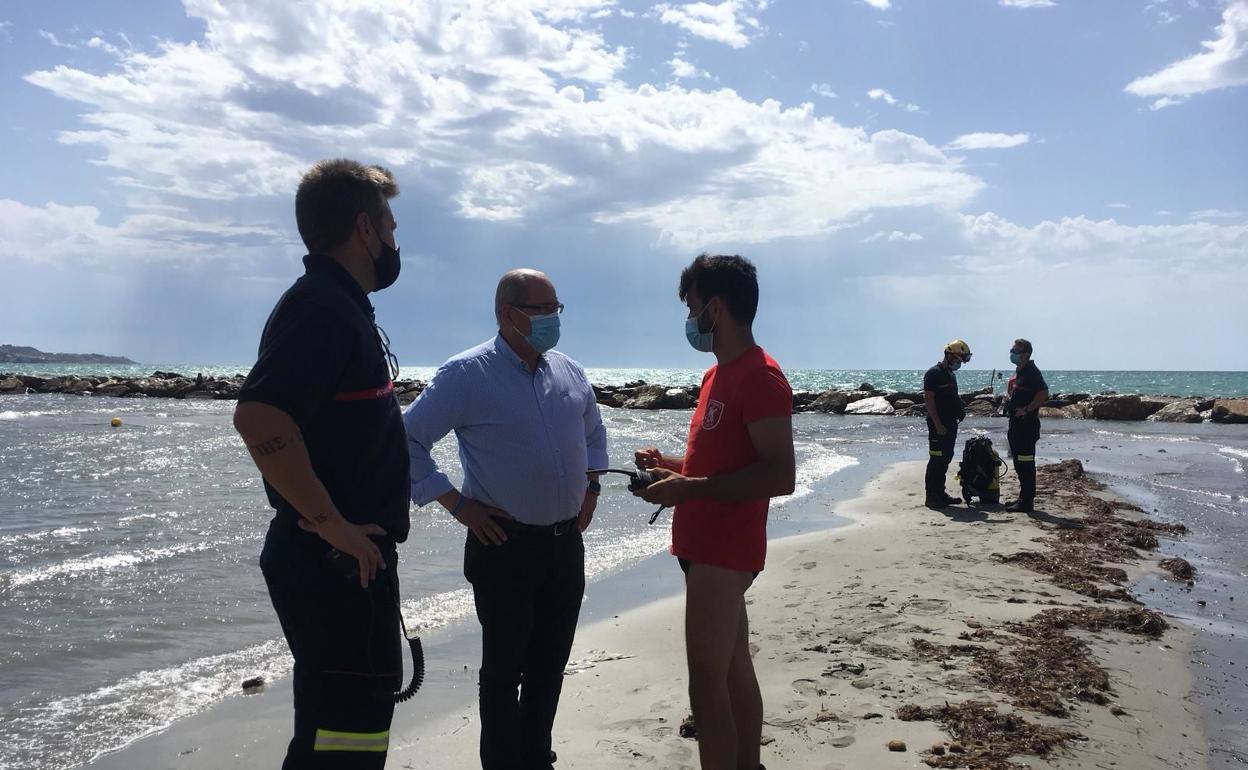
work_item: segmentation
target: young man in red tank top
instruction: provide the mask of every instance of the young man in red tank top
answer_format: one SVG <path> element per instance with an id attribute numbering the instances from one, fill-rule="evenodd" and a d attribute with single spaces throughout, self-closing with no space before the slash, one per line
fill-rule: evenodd
<path id="1" fill-rule="evenodd" d="M 717 364 L 705 373 L 684 456 L 670 456 L 653 447 L 636 451 L 637 467 L 655 471 L 660 480 L 637 494 L 652 503 L 674 507 L 671 549 L 686 574 L 686 639 L 690 697 L 703 770 L 753 770 L 760 767 L 759 748 L 763 715 L 762 701 L 749 650 L 748 621 L 744 594 L 765 564 L 768 499 L 792 493 L 796 481 L 792 426 L 792 391 L 778 364 L 754 341 L 752 330 L 759 294 L 755 267 L 741 256 L 699 256 L 681 275 L 678 297 L 687 304 L 686 338 L 696 350 L 715 354 Z"/>

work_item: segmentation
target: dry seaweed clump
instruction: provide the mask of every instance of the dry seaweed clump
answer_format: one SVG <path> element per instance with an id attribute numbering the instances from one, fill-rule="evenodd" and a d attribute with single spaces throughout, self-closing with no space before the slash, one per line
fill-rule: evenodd
<path id="1" fill-rule="evenodd" d="M 1069 459 L 1056 463 L 1042 466 L 1036 469 L 1038 477 L 1044 481 L 1047 489 L 1073 487 L 1080 490 L 1091 488 L 1097 490 L 1104 490 L 1104 485 L 1095 479 L 1087 475 L 1079 459 Z"/>
<path id="2" fill-rule="evenodd" d="M 1047 552 L 1022 551 L 1008 556 L 993 555 L 1003 563 L 1018 564 L 1034 571 L 1050 576 L 1054 584 L 1082 595 L 1101 600 L 1112 599 L 1130 602 L 1137 601 L 1123 588 L 1104 588 L 1099 583 L 1109 583 L 1120 585 L 1127 581 L 1127 573 L 1120 568 L 1104 566 L 1097 551 L 1072 545 L 1062 549 L 1052 549 Z"/>
<path id="3" fill-rule="evenodd" d="M 1158 638 L 1168 626 L 1158 613 L 1138 607 L 1120 608 L 1083 607 L 1070 609 L 1049 609 L 1023 622 L 1008 623 L 1005 627 L 1011 635 L 996 635 L 1000 647 L 965 644 L 946 646 L 915 637 L 911 642 L 915 658 L 940 662 L 942 669 L 954 668 L 950 661 L 956 658 L 971 658 L 971 674 L 987 689 L 1010 696 L 1015 706 L 1054 716 L 1068 716 L 1070 702 L 1077 701 L 1108 705 L 1113 691 L 1108 672 L 1096 662 L 1087 643 L 1067 632 L 1076 629 L 1096 632 L 1111 630 L 1152 638 Z"/>
<path id="4" fill-rule="evenodd" d="M 970 701 L 959 704 L 924 708 L 911 704 L 903 706 L 896 711 L 897 718 L 903 721 L 933 721 L 942 724 L 955 740 L 948 753 L 925 752 L 924 761 L 929 767 L 944 768 L 970 767 L 985 770 L 1017 770 L 1025 766 L 1010 761 L 1011 756 L 1032 755 L 1045 758 L 1080 736 L 1073 731 L 1031 723 L 1014 713 L 999 713 L 993 703 L 982 701 Z"/>
<path id="5" fill-rule="evenodd" d="M 1182 558 L 1178 557 L 1164 559 L 1159 562 L 1160 568 L 1167 571 L 1176 579 L 1189 581 L 1194 579 L 1195 575 L 1195 569 L 1189 562 Z"/>
<path id="6" fill-rule="evenodd" d="M 1116 608 L 1094 607 L 1080 607 L 1067 609 L 1051 609 L 1041 612 L 1024 623 L 1008 624 L 1009 629 L 1015 633 L 1032 636 L 1037 636 L 1061 633 L 1073 628 L 1095 632 L 1114 630 L 1134 635 L 1144 636 L 1154 639 L 1159 638 L 1169 626 L 1159 613 L 1140 607 Z"/>

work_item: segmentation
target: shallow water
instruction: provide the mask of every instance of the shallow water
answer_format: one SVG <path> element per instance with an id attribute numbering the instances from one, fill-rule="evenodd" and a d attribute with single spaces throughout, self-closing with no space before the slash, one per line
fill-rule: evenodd
<path id="1" fill-rule="evenodd" d="M 271 680 L 288 672 L 290 662 L 255 563 L 269 515 L 256 472 L 230 425 L 231 403 L 42 396 L 0 397 L 0 716 L 9 739 L 0 748 L 0 766 L 36 770 L 70 766 L 133 741 L 235 694 L 240 679 L 260 673 Z M 1161 517 L 1186 522 L 1194 532 L 1180 547 L 1202 572 L 1195 592 L 1173 600 L 1171 611 L 1186 613 L 1216 639 L 1243 638 L 1248 600 L 1248 478 L 1248 428 L 1211 425 L 1116 424 L 1050 421 L 1040 458 L 1078 457 Z M 799 414 L 795 420 L 798 454 L 798 490 L 773 508 L 775 531 L 800 520 L 827 518 L 826 490 L 837 475 L 872 470 L 897 460 L 925 457 L 925 428 L 919 420 Z M 428 633 L 469 615 L 472 601 L 461 575 L 463 529 L 439 509 L 414 509 L 412 535 L 400 551 L 405 618 Z M 611 479 L 586 542 L 588 577 L 598 581 L 663 550 L 668 542 L 668 516 L 647 527 L 649 512 Z M 689 412 L 636 412 L 604 409 L 614 464 L 628 464 L 633 447 L 652 444 L 679 451 L 687 428 Z M 1004 423 L 984 417 L 966 422 L 963 433 L 981 429 L 1003 444 Z M 1240 592 L 1238 607 L 1218 596 L 1197 612 L 1194 597 L 1215 589 Z M 437 447 L 438 460 L 456 476 L 457 462 L 453 439 Z M 1213 693 L 1208 707 L 1240 708 L 1230 695 Z M 113 416 L 123 419 L 121 428 L 108 427 Z"/>

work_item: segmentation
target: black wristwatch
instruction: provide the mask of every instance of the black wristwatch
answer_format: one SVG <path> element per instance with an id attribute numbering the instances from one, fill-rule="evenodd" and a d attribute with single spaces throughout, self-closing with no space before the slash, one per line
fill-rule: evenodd
<path id="1" fill-rule="evenodd" d="M 588 483 L 588 491 L 593 494 L 597 496 L 601 494 L 601 484 L 597 481 L 591 479 Z"/>

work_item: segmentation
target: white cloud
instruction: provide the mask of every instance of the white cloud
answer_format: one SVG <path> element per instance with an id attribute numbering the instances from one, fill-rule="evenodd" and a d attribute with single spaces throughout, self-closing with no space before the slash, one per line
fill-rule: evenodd
<path id="1" fill-rule="evenodd" d="M 900 105 L 906 112 L 916 112 L 921 109 L 918 105 L 910 103 L 900 103 L 898 99 L 885 89 L 875 88 L 867 91 L 867 96 L 873 100 L 881 100 L 890 105 Z"/>
<path id="2" fill-rule="evenodd" d="M 1172 216 L 1174 212 L 1168 210 L 1162 209 L 1154 212 L 1154 216 L 1160 216 L 1165 217 Z"/>
<path id="3" fill-rule="evenodd" d="M 1119 202 L 1115 202 L 1107 205 L 1108 208 L 1117 209 L 1129 209 L 1130 205 L 1126 203 Z"/>
<path id="4" fill-rule="evenodd" d="M 1140 97 L 1158 97 L 1150 104 L 1153 110 L 1178 104 L 1196 94 L 1248 84 L 1248 0 L 1232 0 L 1223 11 L 1221 24 L 1217 27 L 1217 39 L 1202 42 L 1205 51 L 1173 63 L 1153 74 L 1135 79 L 1124 88 L 1127 92 Z"/>
<path id="5" fill-rule="evenodd" d="M 887 90 L 876 88 L 868 91 L 867 93 L 868 97 L 874 100 L 882 100 L 889 104 L 896 104 L 897 99 L 891 95 Z"/>
<path id="6" fill-rule="evenodd" d="M 674 78 L 678 80 L 685 79 L 702 78 L 716 80 L 708 71 L 701 70 L 691 63 L 682 58 L 679 54 L 668 62 Z"/>
<path id="7" fill-rule="evenodd" d="M 1021 8 L 1025 9 L 1051 7 L 1056 5 L 1055 0 L 999 0 L 999 5 L 1006 7 Z"/>
<path id="8" fill-rule="evenodd" d="M 891 6 L 891 0 L 862 0 L 868 5 L 879 10 L 888 10 Z"/>
<path id="9" fill-rule="evenodd" d="M 114 264 L 120 261 L 139 262 L 205 260 L 246 257 L 271 251 L 274 246 L 294 248 L 294 242 L 288 234 L 267 226 L 224 221 L 208 221 L 154 213 L 132 214 L 114 226 L 101 223 L 99 210 L 93 206 L 66 206 L 50 203 L 42 207 L 29 206 L 13 200 L 0 199 L 0 263 L 22 261 L 53 264 L 68 261 L 91 264 Z"/>
<path id="10" fill-rule="evenodd" d="M 890 232 L 883 231 L 879 231 L 864 239 L 862 243 L 871 243 L 881 241 L 886 241 L 890 243 L 905 242 L 915 242 L 924 240 L 923 235 L 913 232 L 905 232 L 895 230 Z"/>
<path id="11" fill-rule="evenodd" d="M 954 150 L 1005 149 L 1020 146 L 1030 141 L 1030 135 L 1026 133 L 1009 134 L 1001 133 L 977 132 L 962 135 L 953 140 L 946 148 Z"/>
<path id="12" fill-rule="evenodd" d="M 1192 221 L 1199 221 L 1213 219 L 1240 219 L 1244 218 L 1244 214 L 1239 211 L 1231 211 L 1212 208 L 1192 212 L 1189 217 Z"/>
<path id="13" fill-rule="evenodd" d="M 188 12 L 206 27 L 201 42 L 164 42 L 152 51 L 123 50 L 95 71 L 64 65 L 28 74 L 28 82 L 81 105 L 82 125 L 60 133 L 59 140 L 98 153 L 97 163 L 113 171 L 123 199 L 139 196 L 152 214 L 245 199 L 288 199 L 309 162 L 344 152 L 389 165 L 438 206 L 450 201 L 460 217 L 503 223 L 556 217 L 653 229 L 663 241 L 687 247 L 716 243 L 759 243 L 785 237 L 816 236 L 849 227 L 876 209 L 959 208 L 983 188 L 983 182 L 963 169 L 960 161 L 918 136 L 891 130 L 871 133 L 816 115 L 813 106 L 750 101 L 729 88 L 709 90 L 627 83 L 621 79 L 629 53 L 577 23 L 613 6 L 608 2 L 530 2 L 445 4 L 327 0 L 295 15 L 284 0 L 186 0 Z M 117 243 L 94 228 L 93 241 Z"/>
<path id="14" fill-rule="evenodd" d="M 752 13 L 766 8 L 766 0 L 723 0 L 719 3 L 695 2 L 676 5 L 665 3 L 656 5 L 653 10 L 657 13 L 661 22 L 677 26 L 696 36 L 726 44 L 734 48 L 743 48 L 750 43 L 749 28 L 760 29 L 760 22 Z"/>
<path id="15" fill-rule="evenodd" d="M 61 41 L 54 33 L 39 28 L 38 33 L 40 37 L 47 41 L 53 46 L 57 48 L 70 49 L 76 49 L 78 46 L 74 44 Z"/>
<path id="16" fill-rule="evenodd" d="M 837 97 L 837 95 L 827 83 L 818 83 L 810 85 L 810 91 L 822 97 L 832 99 Z"/>
<path id="17" fill-rule="evenodd" d="M 5 20 L 0 20 L 0 40 L 7 42 L 12 42 L 13 38 L 10 31 L 13 27 L 12 22 Z"/>

